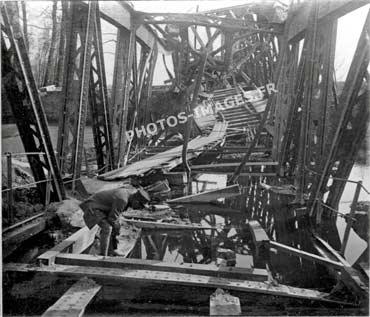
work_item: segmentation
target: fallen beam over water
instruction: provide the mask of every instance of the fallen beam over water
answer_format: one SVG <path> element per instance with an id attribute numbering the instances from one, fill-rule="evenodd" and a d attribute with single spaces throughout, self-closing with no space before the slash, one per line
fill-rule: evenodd
<path id="1" fill-rule="evenodd" d="M 228 278 L 235 278 L 254 281 L 266 281 L 268 278 L 268 272 L 264 269 L 233 267 L 225 267 L 208 264 L 184 263 L 177 263 L 129 258 L 115 257 L 107 257 L 83 254 L 62 254 L 57 255 L 55 262 L 56 264 L 80 266 L 98 267 L 102 268 L 139 269 L 155 271 L 162 271 L 192 274 L 197 275 L 204 275 Z"/>
<path id="2" fill-rule="evenodd" d="M 98 293 L 102 286 L 97 284 L 93 280 L 86 278 L 82 278 L 71 287 L 63 296 L 59 298 L 57 302 L 49 308 L 45 312 L 41 317 L 78 317 L 83 316 L 86 307 L 96 294 Z"/>
<path id="3" fill-rule="evenodd" d="M 96 280 L 99 284 L 104 285 L 104 283 L 114 283 L 121 284 L 124 282 L 132 282 L 136 283 L 140 282 L 179 285 L 206 288 L 219 288 L 238 291 L 240 292 L 255 293 L 316 301 L 334 303 L 340 305 L 349 305 L 353 306 L 353 304 L 340 301 L 331 300 L 328 293 L 318 291 L 309 289 L 298 288 L 285 285 L 274 285 L 263 282 L 249 281 L 234 279 L 230 279 L 200 275 L 177 273 L 142 270 L 92 267 L 71 266 L 63 265 L 45 266 L 39 267 L 32 265 L 20 263 L 8 263 L 3 266 L 3 272 L 37 272 L 55 276 L 66 277 L 78 279 L 85 276 Z"/>
<path id="4" fill-rule="evenodd" d="M 167 203 L 171 204 L 176 203 L 186 203 L 203 202 L 207 202 L 214 201 L 220 198 L 228 198 L 237 196 L 241 195 L 239 185 L 234 185 L 230 186 L 220 189 L 218 189 L 191 195 L 181 197 L 167 201 Z"/>

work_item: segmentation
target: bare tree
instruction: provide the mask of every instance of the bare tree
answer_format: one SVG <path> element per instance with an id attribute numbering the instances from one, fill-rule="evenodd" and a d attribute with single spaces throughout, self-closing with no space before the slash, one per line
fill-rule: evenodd
<path id="1" fill-rule="evenodd" d="M 57 85 L 60 86 L 63 84 L 64 68 L 64 61 L 66 37 L 67 26 L 68 6 L 68 2 L 66 1 L 61 1 L 62 9 L 62 15 L 60 29 L 60 39 L 59 44 L 58 59 L 57 63 L 56 76 L 55 75 Z"/>
<path id="2" fill-rule="evenodd" d="M 27 17 L 26 2 L 24 1 L 21 2 L 22 6 L 22 12 L 23 26 L 23 30 L 25 42 L 27 50 L 29 50 L 29 45 L 28 32 L 27 21 Z"/>
<path id="3" fill-rule="evenodd" d="M 44 86 L 52 84 L 55 82 L 54 77 L 55 71 L 54 67 L 55 63 L 55 57 L 57 41 L 56 42 L 57 32 L 57 0 L 53 0 L 52 15 L 52 32 L 50 45 L 47 64 L 46 67 L 44 81 Z"/>

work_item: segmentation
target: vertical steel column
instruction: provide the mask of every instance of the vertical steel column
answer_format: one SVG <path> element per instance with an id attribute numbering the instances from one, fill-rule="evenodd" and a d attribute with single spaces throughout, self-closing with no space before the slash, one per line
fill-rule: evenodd
<path id="1" fill-rule="evenodd" d="M 302 106 L 301 123 L 298 157 L 298 163 L 296 175 L 296 180 L 297 192 L 295 200 L 298 204 L 304 205 L 304 195 L 306 180 L 306 168 L 308 145 L 309 119 L 312 100 L 313 80 L 313 74 L 316 60 L 314 60 L 316 47 L 318 14 L 318 5 L 317 0 L 315 0 L 311 5 L 311 9 L 309 17 L 310 24 L 307 31 L 306 39 L 309 43 L 307 47 L 307 59 L 305 67 L 306 82 L 304 94 L 304 98 Z"/>
<path id="2" fill-rule="evenodd" d="M 293 104 L 294 88 L 295 84 L 298 60 L 298 43 L 294 43 L 291 47 L 289 47 L 283 61 L 282 71 L 278 80 L 276 90 L 277 90 L 276 97 L 275 109 L 271 109 L 274 114 L 274 130 L 273 141 L 272 156 L 274 160 L 279 160 L 281 167 L 282 163 L 282 154 L 284 150 L 283 142 L 284 136 L 289 126 L 289 116 L 293 109 Z"/>
<path id="3" fill-rule="evenodd" d="M 130 90 L 130 84 L 132 71 L 132 67 L 134 58 L 136 41 L 136 31 L 138 26 L 131 20 L 131 26 L 130 33 L 129 42 L 125 57 L 125 64 L 126 74 L 124 82 L 124 91 L 122 103 L 122 114 L 119 119 L 118 142 L 118 154 L 117 152 L 118 167 L 124 166 L 126 146 L 127 140 L 126 131 L 128 111 L 129 104 Z"/>
<path id="4" fill-rule="evenodd" d="M 144 110 L 144 123 L 150 122 L 149 121 L 149 113 L 151 105 L 152 89 L 153 80 L 155 67 L 156 65 L 158 54 L 158 47 L 157 43 L 155 43 L 153 48 L 153 52 L 150 61 L 149 70 L 148 68 L 148 73 L 145 84 L 143 99 L 145 109 Z"/>
<path id="5" fill-rule="evenodd" d="M 7 212 L 8 212 L 7 216 L 9 223 L 13 223 L 13 218 L 14 220 L 13 213 L 13 194 L 12 169 L 12 154 L 10 153 L 6 153 L 7 165 L 7 185 L 8 189 L 7 196 L 8 209 Z"/>
<path id="6" fill-rule="evenodd" d="M 198 101 L 197 102 L 198 95 L 200 91 L 201 84 L 208 55 L 208 50 L 206 49 L 203 53 L 202 59 L 200 60 L 198 68 L 198 72 L 192 97 L 191 105 L 186 99 L 186 112 L 188 119 L 186 123 L 185 130 L 184 140 L 182 152 L 182 159 L 184 168 L 187 174 L 187 179 L 188 185 L 187 189 L 189 194 L 191 191 L 191 171 L 187 159 L 187 153 L 188 143 L 192 126 L 192 118 L 190 115 L 196 106 Z"/>
<path id="7" fill-rule="evenodd" d="M 312 193 L 313 195 L 313 203 L 310 212 L 311 216 L 314 212 L 317 204 L 317 199 L 321 198 L 322 193 L 326 191 L 326 186 L 334 164 L 340 140 L 345 137 L 347 124 L 352 116 L 352 112 L 364 79 L 366 75 L 370 59 L 370 36 L 369 32 L 370 26 L 370 12 L 369 12 L 366 19 L 362 32 L 360 36 L 354 56 L 344 85 L 342 93 L 339 99 L 340 116 L 337 122 L 336 129 L 331 142 L 331 145 L 327 154 L 321 170 L 321 175 Z M 342 162 L 345 161 L 346 157 L 342 157 Z M 347 153 L 347 155 L 352 155 L 352 153 Z"/>
<path id="8" fill-rule="evenodd" d="M 353 217 L 354 217 L 357 206 L 357 204 L 361 189 L 362 185 L 362 181 L 359 181 L 356 186 L 356 188 L 353 200 L 351 206 L 349 217 L 345 230 L 341 247 L 340 253 L 343 257 L 344 255 L 348 240 L 351 227 L 352 227 L 353 221 Z"/>
<path id="9" fill-rule="evenodd" d="M 126 63 L 125 59 L 128 55 L 128 50 L 130 38 L 130 32 L 123 28 L 117 28 L 117 37 L 115 55 L 114 69 L 112 91 L 112 103 L 111 107 L 112 111 L 111 113 L 112 117 L 111 119 L 113 139 L 115 144 L 119 144 L 119 138 L 118 136 L 121 119 L 123 115 L 124 86 L 126 75 L 125 69 Z M 118 156 L 116 156 L 114 161 L 116 166 L 117 168 Z"/>
<path id="10" fill-rule="evenodd" d="M 41 199 L 45 197 L 46 183 L 41 181 L 46 181 L 46 177 L 44 169 L 48 170 L 52 177 L 53 185 L 53 199 L 61 201 L 65 196 L 65 192 L 60 172 L 50 138 L 46 117 L 33 75 L 17 13 L 16 2 L 6 2 L 1 4 L 1 12 L 4 24 L 2 28 L 1 44 L 2 54 L 2 80 L 7 97 L 11 105 L 13 114 L 16 120 L 17 126 L 26 152 L 41 152 L 45 154 L 41 155 L 36 154 L 27 156 L 40 194 Z M 5 40 L 5 34 L 11 44 L 8 48 Z"/>
<path id="11" fill-rule="evenodd" d="M 94 35 L 92 61 L 90 79 L 90 100 L 95 148 L 98 167 L 100 172 L 108 171 L 112 169 L 114 165 L 114 152 L 108 104 L 105 70 L 103 50 L 99 8 L 97 4 L 96 9 L 96 17 L 94 25 Z"/>
<path id="12" fill-rule="evenodd" d="M 90 1 L 88 7 L 86 26 L 84 29 L 85 33 L 84 42 L 83 55 L 81 54 L 80 56 L 82 60 L 81 79 L 81 86 L 78 106 L 77 121 L 75 127 L 74 145 L 72 155 L 72 176 L 73 180 L 72 185 L 72 190 L 75 190 L 76 180 L 80 177 L 82 160 L 82 155 L 85 127 L 86 123 L 88 99 L 89 95 L 90 74 L 92 39 L 94 30 L 94 26 L 96 18 L 96 7 L 98 2 L 94 1 Z"/>

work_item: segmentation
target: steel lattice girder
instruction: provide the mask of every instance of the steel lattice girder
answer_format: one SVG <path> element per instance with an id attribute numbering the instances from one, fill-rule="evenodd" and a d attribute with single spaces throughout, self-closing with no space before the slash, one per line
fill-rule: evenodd
<path id="1" fill-rule="evenodd" d="M 102 172 L 112 170 L 114 163 L 114 152 L 113 143 L 108 105 L 107 87 L 106 82 L 105 70 L 103 52 L 101 28 L 99 9 L 97 5 L 96 10 L 96 16 L 94 24 L 94 39 L 93 44 L 92 61 L 90 79 L 90 101 L 93 124 L 93 133 L 98 166 L 99 171 Z"/>
<path id="2" fill-rule="evenodd" d="M 66 74 L 63 87 L 64 87 L 65 102 L 63 106 L 59 124 L 58 151 L 60 155 L 61 166 L 70 172 L 74 180 L 79 179 L 82 161 L 82 154 L 88 105 L 89 101 L 91 106 L 94 140 L 98 166 L 100 170 L 113 169 L 114 163 L 113 144 L 107 99 L 106 83 L 102 47 L 100 20 L 98 2 L 91 1 L 87 7 L 81 3 L 75 2 L 71 3 L 69 15 L 69 29 L 67 35 L 67 51 L 65 55 Z M 66 165 L 71 158 L 70 166 Z M 72 134 L 70 142 L 70 134 Z"/>
<path id="3" fill-rule="evenodd" d="M 331 144 L 325 159 L 322 163 L 321 174 L 312 191 L 314 199 L 310 214 L 314 213 L 317 199 L 321 199 L 323 194 L 327 189 L 327 185 L 330 175 L 339 175 L 343 176 L 348 175 L 350 170 L 349 166 L 353 165 L 353 158 L 360 144 L 354 144 L 350 151 L 339 151 L 349 145 L 348 142 L 361 142 L 363 125 L 360 120 L 358 126 L 354 125 L 359 118 L 358 115 L 354 115 L 354 108 L 359 103 L 361 108 L 362 101 L 358 96 L 364 82 L 364 77 L 368 85 L 367 67 L 370 61 L 370 11 L 369 11 L 347 76 L 339 101 L 340 112 Z M 330 201 L 336 204 L 344 187 L 337 184 L 332 188 L 340 188 L 339 192 L 333 192 Z M 336 173 L 333 171 L 333 167 L 339 162 Z M 362 117 L 366 117 L 366 112 L 364 112 Z M 367 98 L 365 94 L 365 103 Z M 350 123 L 351 129 L 348 129 Z"/>
<path id="4" fill-rule="evenodd" d="M 52 145 L 49 133 L 45 114 L 32 72 L 22 31 L 19 22 L 18 10 L 16 2 L 6 2 L 1 5 L 1 12 L 4 23 L 1 36 L 2 54 L 2 78 L 7 98 L 11 106 L 24 147 L 26 152 L 40 152 L 40 155 L 29 155 L 27 156 L 36 182 L 40 195 L 44 202 L 47 194 L 47 186 L 46 182 L 47 178 L 44 171 L 45 168 L 50 175 L 52 182 L 52 199 L 60 201 L 65 198 L 65 194 L 63 182 Z M 11 45 L 6 45 L 6 37 Z"/>

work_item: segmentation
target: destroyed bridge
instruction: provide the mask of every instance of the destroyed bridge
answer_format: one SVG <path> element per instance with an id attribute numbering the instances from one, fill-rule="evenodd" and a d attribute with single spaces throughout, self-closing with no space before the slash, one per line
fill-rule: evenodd
<path id="1" fill-rule="evenodd" d="M 361 225 L 357 217 L 359 194 L 368 190 L 360 182 L 348 179 L 366 137 L 369 115 L 370 13 L 366 18 L 344 82 L 336 82 L 335 65 L 338 19 L 369 4 L 367 0 L 291 1 L 289 6 L 280 1 L 246 1 L 246 4 L 192 13 L 156 13 L 139 11 L 126 1 L 77 1 L 63 1 L 59 66 L 61 70 L 58 82 L 41 87 L 35 78 L 30 60 L 24 25 L 16 0 L 1 2 L 1 51 L 2 101 L 9 105 L 21 139 L 33 183 L 21 186 L 12 183 L 16 153 L 8 152 L 2 163 L 8 174 L 2 188 L 3 208 L 3 259 L 13 259 L 4 265 L 4 275 L 34 273 L 74 282 L 44 308 L 44 316 L 81 316 L 90 302 L 102 300 L 120 300 L 134 308 L 134 301 L 122 293 L 134 288 L 137 302 L 155 301 L 153 293 L 177 299 L 177 305 L 192 292 L 197 293 L 197 301 L 210 303 L 210 315 L 232 314 L 234 309 L 253 314 L 266 314 L 261 310 L 252 311 L 250 297 L 258 307 L 284 301 L 288 308 L 279 312 L 284 315 L 298 313 L 289 303 L 297 301 L 303 314 L 309 314 L 314 304 L 322 308 L 317 314 L 330 315 L 329 306 L 335 314 L 368 314 L 368 247 L 352 266 L 344 255 L 350 232 Z M 89 253 L 99 229 L 82 228 L 37 257 L 36 262 L 22 263 L 10 257 L 24 242 L 48 229 L 47 207 L 72 197 L 82 199 L 102 188 L 124 186 L 144 186 L 156 201 L 152 214 L 126 213 L 125 223 L 140 231 L 125 257 L 100 257 Z M 244 234 L 246 229 L 253 265 L 247 268 L 238 265 L 230 268 L 209 264 L 215 257 L 202 254 L 204 262 L 197 262 L 202 245 L 223 240 L 223 249 L 242 254 L 242 245 L 231 237 Z M 196 246 L 185 252 L 183 265 L 163 260 L 167 246 L 174 242 L 166 232 L 171 229 L 191 232 L 190 238 Z M 18 221 L 14 217 L 18 190 L 32 187 L 43 207 L 41 213 Z M 112 86 L 108 84 L 101 22 L 109 24 L 116 32 Z M 62 97 L 52 104 L 58 116 L 57 138 L 51 135 L 45 110 L 45 95 L 53 95 L 57 89 Z M 354 182 L 356 187 L 349 215 L 339 207 L 347 182 Z M 159 214 L 170 208 L 172 217 L 187 216 L 187 221 L 178 223 L 158 221 Z M 285 279 L 283 270 L 308 272 L 302 281 Z M 201 177 L 208 174 L 226 177 L 222 187 L 208 187 L 213 182 Z M 164 85 L 152 85 L 160 61 L 163 67 Z M 343 240 L 339 238 L 336 225 L 338 215 L 346 220 Z M 222 303 L 223 295 L 236 298 L 235 305 Z M 324 288 L 317 285 L 323 275 L 331 281 Z M 139 292 L 135 283 L 152 286 Z M 229 291 L 233 296 L 218 291 L 209 297 L 218 288 Z M 87 144 L 88 129 L 92 131 L 91 144 Z M 227 260 L 230 252 L 217 250 Z M 165 232 L 156 236 L 145 233 L 151 231 Z M 142 242 L 146 249 L 147 258 L 142 255 Z"/>

